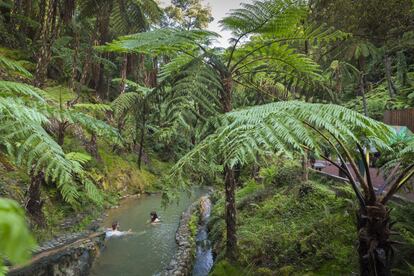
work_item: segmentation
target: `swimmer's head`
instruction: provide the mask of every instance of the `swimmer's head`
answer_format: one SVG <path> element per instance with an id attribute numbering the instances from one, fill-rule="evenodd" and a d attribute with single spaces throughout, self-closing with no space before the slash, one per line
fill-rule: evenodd
<path id="1" fill-rule="evenodd" d="M 112 223 L 112 230 L 117 230 L 118 226 L 119 228 L 119 223 L 116 221 Z"/>

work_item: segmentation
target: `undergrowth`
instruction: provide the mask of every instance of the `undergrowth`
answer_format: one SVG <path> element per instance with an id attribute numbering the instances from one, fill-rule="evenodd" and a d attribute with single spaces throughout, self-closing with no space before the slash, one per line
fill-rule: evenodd
<path id="1" fill-rule="evenodd" d="M 297 174 L 296 169 L 292 166 L 283 172 L 283 177 L 277 180 L 278 172 L 284 169 L 267 168 L 265 173 L 261 172 L 261 183 L 251 180 L 247 181 L 242 188 L 237 191 L 236 198 L 238 210 L 238 242 L 239 254 L 237 263 L 230 264 L 224 257 L 225 245 L 224 202 L 221 194 L 215 194 L 216 201 L 210 222 L 210 236 L 214 244 L 213 249 L 217 255 L 216 262 L 211 275 L 347 275 L 358 273 L 357 236 L 355 221 L 355 213 L 357 206 L 351 188 L 343 183 L 337 183 L 321 178 L 316 178 L 306 183 L 298 181 L 291 183 Z M 394 228 L 402 234 L 396 239 L 407 244 L 398 248 L 400 258 L 396 259 L 394 267 L 409 267 L 409 260 L 413 260 L 414 225 L 412 223 L 414 216 L 413 206 L 398 206 L 393 203 L 394 209 L 391 215 L 398 222 Z M 410 271 L 405 268 L 400 270 L 396 269 L 394 273 L 398 274 L 402 271 Z M 265 177 L 273 178 L 272 182 Z M 291 177 L 287 177 L 290 171 Z"/>

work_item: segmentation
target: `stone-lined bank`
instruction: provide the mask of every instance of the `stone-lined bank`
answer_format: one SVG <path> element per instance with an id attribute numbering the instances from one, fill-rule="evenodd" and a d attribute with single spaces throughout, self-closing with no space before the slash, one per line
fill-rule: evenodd
<path id="1" fill-rule="evenodd" d="M 198 200 L 188 207 L 186 211 L 182 214 L 176 234 L 176 241 L 178 248 L 172 259 L 162 275 L 167 276 L 178 275 L 183 276 L 192 275 L 196 254 L 196 237 L 202 226 L 204 226 L 206 217 L 210 215 L 210 206 L 209 193 L 208 195 L 203 196 Z M 205 205 L 208 204 L 208 207 Z"/>
<path id="2" fill-rule="evenodd" d="M 190 228 L 190 222 L 192 218 L 198 211 L 199 201 L 197 201 L 190 205 L 184 213 L 182 214 L 176 234 L 176 242 L 178 246 L 177 250 L 169 264 L 165 270 L 162 275 L 167 276 L 180 275 L 190 275 L 192 271 L 192 267 L 194 259 L 196 246 L 194 241 L 195 237 Z"/>
<path id="3" fill-rule="evenodd" d="M 104 233 L 90 233 L 81 238 L 74 234 L 67 240 L 57 240 L 52 242 L 47 246 L 37 251 L 29 263 L 24 266 L 11 268 L 7 276 L 30 276 L 35 275 L 39 276 L 56 275 L 84 276 L 88 275 L 90 269 L 93 261 L 99 254 L 101 247 L 102 249 L 104 238 Z"/>

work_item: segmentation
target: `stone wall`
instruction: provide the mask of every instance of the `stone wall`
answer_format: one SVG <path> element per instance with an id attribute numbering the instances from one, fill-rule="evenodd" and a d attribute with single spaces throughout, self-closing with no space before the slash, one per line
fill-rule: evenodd
<path id="1" fill-rule="evenodd" d="M 178 247 L 176 252 L 163 274 L 164 276 L 181 275 L 191 275 L 192 269 L 195 253 L 195 242 L 191 240 L 195 238 L 191 236 L 191 232 L 189 228 L 189 223 L 193 214 L 197 211 L 199 203 L 198 201 L 190 205 L 187 209 L 182 215 L 180 221 L 179 226 L 176 233 L 176 242 Z"/>
<path id="2" fill-rule="evenodd" d="M 93 261 L 99 253 L 104 241 L 104 233 L 94 233 L 69 243 L 62 243 L 56 242 L 56 244 L 51 243 L 49 248 L 44 248 L 37 253 L 27 265 L 20 267 L 12 267 L 7 275 L 12 276 L 47 276 L 51 275 L 58 276 L 62 275 L 73 276 L 84 276 L 88 275 L 90 269 Z"/>

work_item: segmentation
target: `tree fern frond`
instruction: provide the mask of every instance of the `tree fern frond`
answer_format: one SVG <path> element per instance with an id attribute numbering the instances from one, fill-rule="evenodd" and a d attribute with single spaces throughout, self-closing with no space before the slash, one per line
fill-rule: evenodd
<path id="1" fill-rule="evenodd" d="M 37 100 L 38 101 L 45 102 L 45 101 L 42 96 L 46 93 L 40 89 L 33 86 L 27 84 L 10 81 L 8 81 L 0 80 L 0 96 L 2 97 L 19 96 L 24 96 L 32 98 Z"/>
<path id="2" fill-rule="evenodd" d="M 314 129 L 318 129 L 334 139 L 338 139 L 353 146 L 356 142 L 363 143 L 369 140 L 369 145 L 375 144 L 380 145 L 369 138 L 374 137 L 386 145 L 392 136 L 392 130 L 384 124 L 368 118 L 363 115 L 338 105 L 326 104 L 313 104 L 295 101 L 266 104 L 228 113 L 221 116 L 221 126 L 211 135 L 204 140 L 179 161 L 173 170 L 173 175 L 181 175 L 181 171 L 196 166 L 197 162 L 201 162 L 200 167 L 207 166 L 206 160 L 221 160 L 224 165 L 234 166 L 238 164 L 244 164 L 255 159 L 258 151 L 265 153 L 284 152 L 288 154 L 292 152 L 303 152 L 304 148 L 317 152 L 321 152 L 326 143 Z"/>
<path id="3" fill-rule="evenodd" d="M 113 127 L 104 122 L 86 114 L 79 112 L 71 112 L 67 118 L 71 120 L 73 123 L 81 125 L 85 129 L 92 133 L 96 134 L 98 136 L 102 137 L 115 144 L 122 145 L 122 139 L 118 131 Z"/>
<path id="4" fill-rule="evenodd" d="M 216 33 L 203 30 L 197 30 L 179 31 L 179 30 L 163 28 L 164 29 L 157 29 L 149 32 L 139 33 L 132 35 L 125 36 L 105 46 L 97 47 L 101 50 L 111 52 L 133 52 L 144 53 L 154 55 L 171 53 L 175 54 L 177 51 L 190 50 L 194 49 L 194 43 L 202 43 L 211 38 L 219 36 Z"/>
<path id="5" fill-rule="evenodd" d="M 124 114 L 130 110 L 134 109 L 142 99 L 142 96 L 137 93 L 133 92 L 127 92 L 118 96 L 111 104 L 112 107 L 116 116 L 120 116 Z"/>
<path id="6" fill-rule="evenodd" d="M 17 62 L 13 60 L 7 58 L 1 55 L 0 56 L 0 68 L 2 68 L 6 70 L 8 72 L 14 72 L 19 74 L 28 78 L 31 78 L 32 76 L 33 75 Z"/>
<path id="7" fill-rule="evenodd" d="M 292 1 L 288 0 L 278 1 L 273 1 L 255 1 L 252 3 L 242 3 L 240 8 L 231 11 L 229 15 L 220 21 L 221 25 L 232 32 L 237 38 L 249 34 L 271 34 L 275 37 L 285 37 L 296 31 L 295 28 L 306 16 L 306 7 L 302 1 Z"/>
<path id="8" fill-rule="evenodd" d="M 65 155 L 65 156 L 68 160 L 75 161 L 83 165 L 92 160 L 92 157 L 89 155 L 84 153 L 76 152 L 70 152 L 66 154 Z"/>

